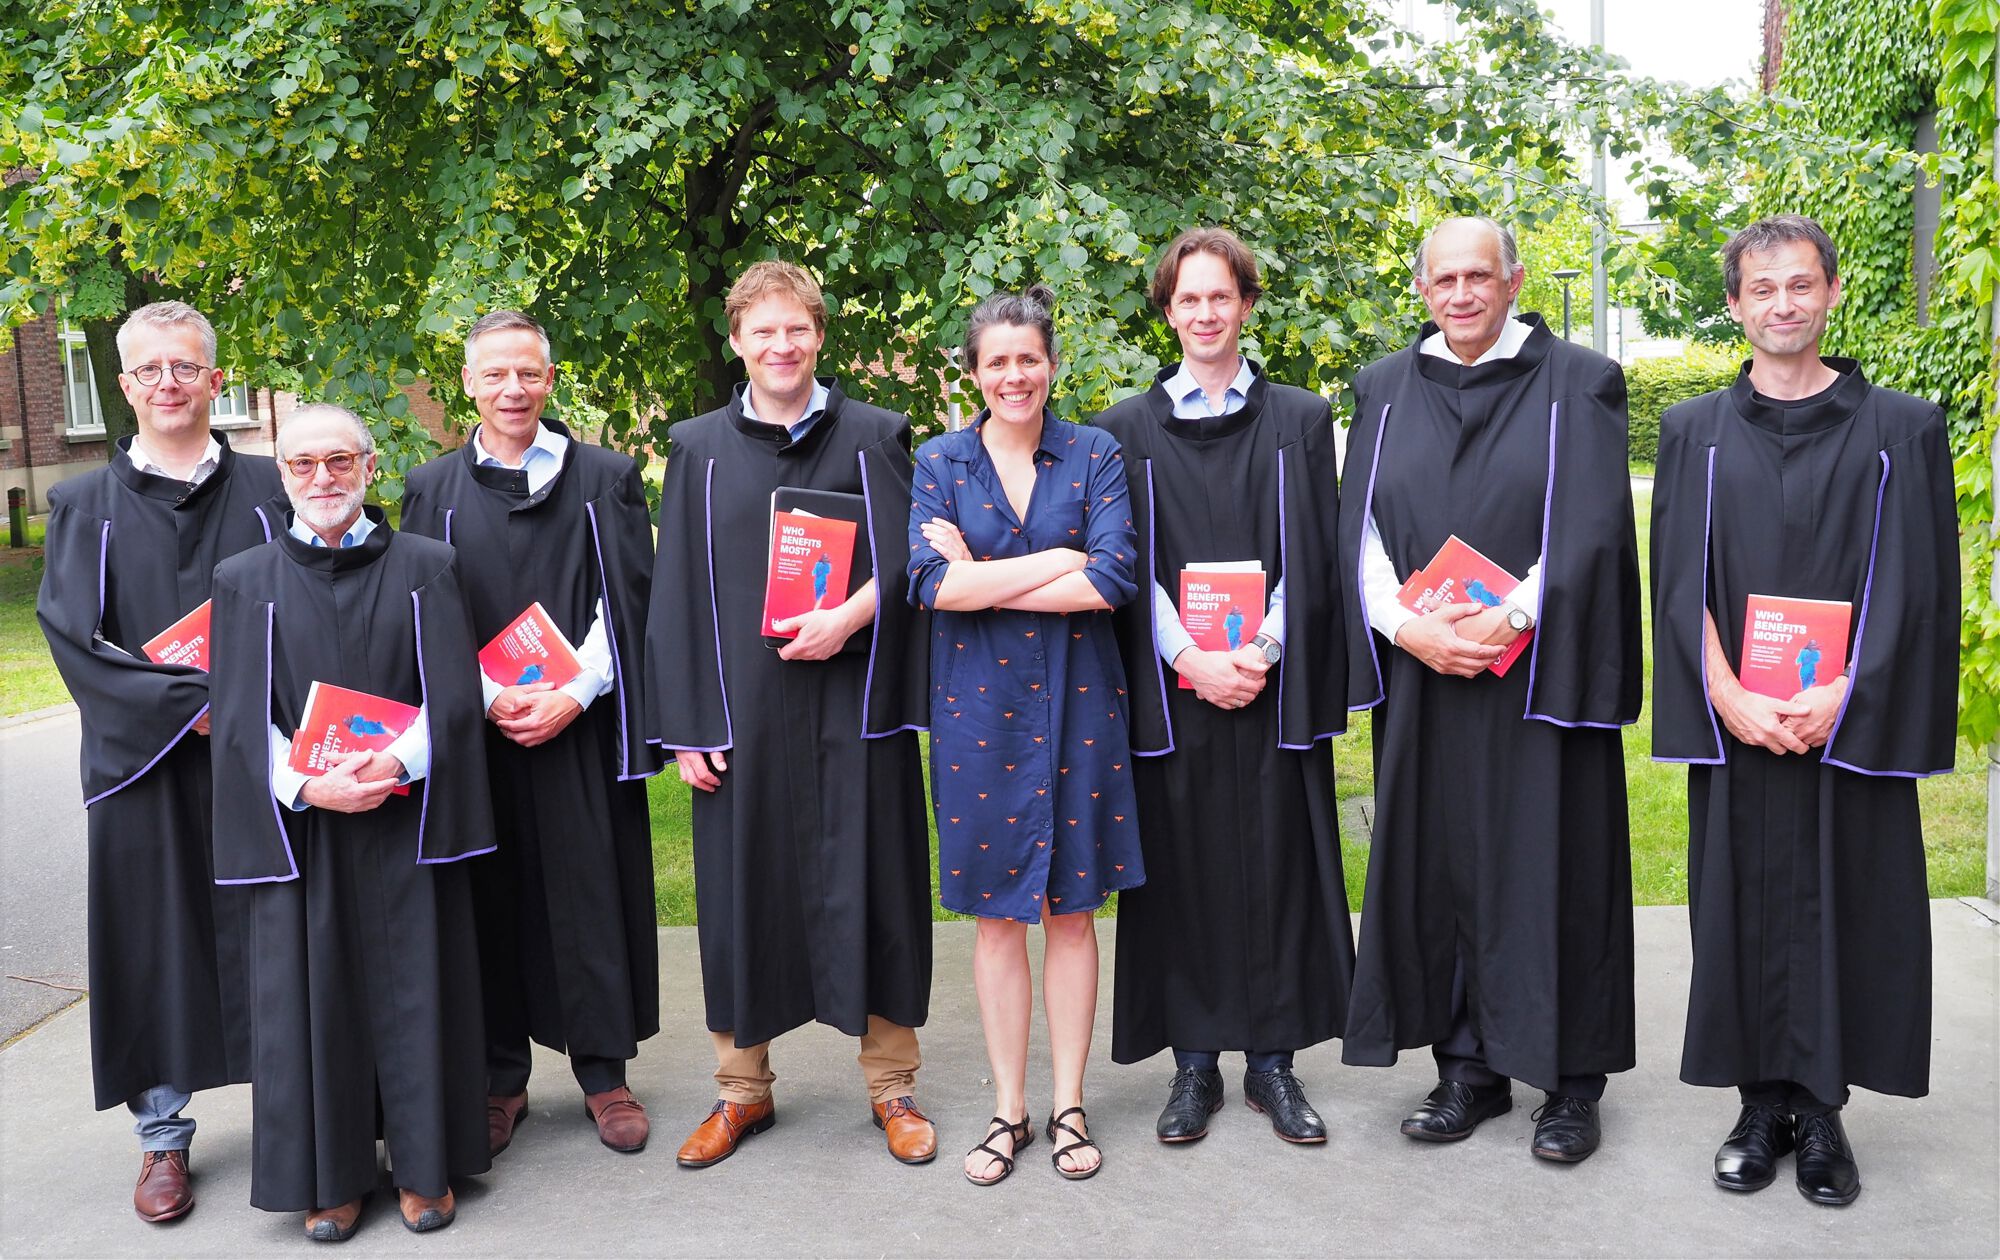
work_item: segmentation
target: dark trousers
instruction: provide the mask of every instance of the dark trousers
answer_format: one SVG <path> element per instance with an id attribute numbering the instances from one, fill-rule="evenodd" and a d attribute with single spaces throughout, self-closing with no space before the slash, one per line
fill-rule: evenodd
<path id="1" fill-rule="evenodd" d="M 493 1096 L 509 1097 L 525 1093 L 531 1072 L 531 1045 L 527 1038 L 516 1040 L 489 1039 L 487 1044 L 488 1092 Z M 584 1093 L 596 1095 L 626 1084 L 626 1060 L 573 1054 L 569 1058 L 572 1071 Z"/>
<path id="2" fill-rule="evenodd" d="M 1251 1072 L 1266 1073 L 1283 1068 L 1288 1070 L 1292 1067 L 1294 1051 L 1289 1050 L 1277 1051 L 1245 1051 L 1246 1069 Z M 1173 1052 L 1177 1068 L 1210 1071 L 1219 1071 L 1220 1052 L 1177 1049 Z"/>
<path id="3" fill-rule="evenodd" d="M 1838 1100 L 1830 1102 L 1817 1097 L 1801 1084 L 1783 1079 L 1743 1084 L 1738 1087 L 1742 1104 L 1772 1106 L 1800 1117 L 1827 1114 L 1840 1110 L 1848 1100 L 1849 1091 L 1843 1086 Z"/>
<path id="4" fill-rule="evenodd" d="M 1478 1088 L 1489 1088 L 1506 1083 L 1508 1079 L 1487 1067 L 1479 1029 L 1470 1009 L 1462 959 L 1454 970 L 1452 995 L 1453 1007 L 1452 1023 L 1446 1037 L 1435 1043 L 1432 1048 L 1440 1079 L 1457 1082 Z M 1600 1101 L 1607 1085 L 1607 1074 L 1598 1073 L 1561 1077 L 1553 1094 Z"/>

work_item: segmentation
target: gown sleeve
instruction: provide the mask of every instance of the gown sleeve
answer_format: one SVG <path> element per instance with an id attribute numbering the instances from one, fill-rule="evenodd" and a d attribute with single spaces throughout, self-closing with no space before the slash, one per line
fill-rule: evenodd
<path id="1" fill-rule="evenodd" d="M 647 739 L 667 750 L 721 751 L 733 748 L 733 732 L 723 678 L 712 530 L 713 460 L 702 455 L 696 445 L 677 440 L 665 468 L 659 518 L 658 548 L 646 628 L 644 663 Z"/>
<path id="2" fill-rule="evenodd" d="M 114 793 L 140 778 L 188 733 L 209 707 L 209 676 L 193 666 L 155 664 L 142 655 L 139 644 L 113 644 L 102 637 L 112 523 L 65 501 L 57 491 L 46 529 L 44 573 L 37 603 L 37 616 L 58 670 L 82 717 L 81 770 L 86 806 Z"/>
<path id="3" fill-rule="evenodd" d="M 646 717 L 646 624 L 656 560 L 643 482 L 635 464 L 624 471 L 609 491 L 585 506 L 604 609 L 604 627 L 611 657 L 614 695 L 603 700 L 615 706 L 619 729 L 618 776 L 625 780 L 647 778 L 659 772 L 663 759 L 649 741 Z"/>
<path id="4" fill-rule="evenodd" d="M 1867 775 L 1917 777 L 1950 772 L 1954 762 L 1958 664 L 1960 579 L 1954 482 L 1942 412 L 1937 411 L 1908 439 L 1880 451 L 1876 514 L 1850 663 L 1849 689 L 1823 752 L 1824 763 Z"/>
<path id="5" fill-rule="evenodd" d="M 1562 726 L 1617 727 L 1636 721 L 1642 701 L 1643 674 L 1636 534 L 1629 474 L 1626 390 L 1621 367 L 1607 362 L 1588 387 L 1568 394 L 1554 406 L 1550 419 L 1550 468 L 1545 494 L 1542 595 L 1529 660 L 1529 693 L 1526 717 Z"/>
<path id="6" fill-rule="evenodd" d="M 1285 748 L 1302 749 L 1346 731 L 1349 690 L 1345 607 L 1340 550 L 1336 455 L 1330 411 L 1313 417 L 1298 440 L 1279 450 L 1279 515 L 1282 575 L 1285 586 L 1286 647 L 1276 668 L 1280 719 L 1279 744 Z"/>
<path id="7" fill-rule="evenodd" d="M 863 698 L 863 738 L 877 738 L 904 730 L 922 730 L 928 727 L 928 650 L 929 614 L 897 595 L 907 586 L 889 562 L 905 553 L 908 547 L 913 466 L 907 422 L 900 424 L 895 434 L 869 445 L 859 455 L 871 555 L 875 557 L 876 605 Z"/>

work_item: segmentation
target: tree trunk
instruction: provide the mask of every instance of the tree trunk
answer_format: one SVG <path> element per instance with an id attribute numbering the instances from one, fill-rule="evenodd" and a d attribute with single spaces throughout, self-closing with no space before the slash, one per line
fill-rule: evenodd
<path id="1" fill-rule="evenodd" d="M 125 317 L 121 315 L 110 319 L 80 321 L 89 353 L 93 379 L 106 432 L 106 459 L 116 452 L 118 439 L 136 432 L 136 418 L 119 385 L 118 379 L 122 366 L 116 343 L 116 332 Z M 138 277 L 127 274 L 125 281 L 125 314 L 158 299 L 154 288 Z"/>

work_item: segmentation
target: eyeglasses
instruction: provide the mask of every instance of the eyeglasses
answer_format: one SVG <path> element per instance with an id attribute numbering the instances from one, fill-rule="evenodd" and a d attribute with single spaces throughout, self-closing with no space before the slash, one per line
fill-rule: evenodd
<path id="1" fill-rule="evenodd" d="M 214 370 L 205 365 L 182 361 L 171 364 L 172 377 L 179 383 L 191 384 L 198 380 L 202 372 Z M 156 363 L 147 363 L 131 369 L 129 373 L 140 385 L 151 387 L 159 384 L 163 376 L 163 367 Z"/>
<path id="2" fill-rule="evenodd" d="M 344 476 L 352 472 L 358 462 L 365 457 L 362 453 L 344 451 L 322 456 L 298 456 L 285 459 L 284 464 L 294 476 L 303 480 L 315 477 L 319 466 L 324 464 L 330 474 L 337 477 Z"/>

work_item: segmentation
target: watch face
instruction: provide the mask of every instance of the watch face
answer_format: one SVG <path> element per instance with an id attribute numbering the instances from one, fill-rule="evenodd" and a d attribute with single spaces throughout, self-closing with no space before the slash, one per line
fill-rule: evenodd
<path id="1" fill-rule="evenodd" d="M 1529 624 L 1529 618 L 1525 611 L 1520 609 L 1513 609 L 1508 615 L 1508 625 L 1517 632 L 1526 630 Z"/>
<path id="2" fill-rule="evenodd" d="M 1274 640 L 1266 642 L 1263 647 L 1263 655 L 1268 664 L 1276 664 L 1281 659 L 1281 646 Z"/>

